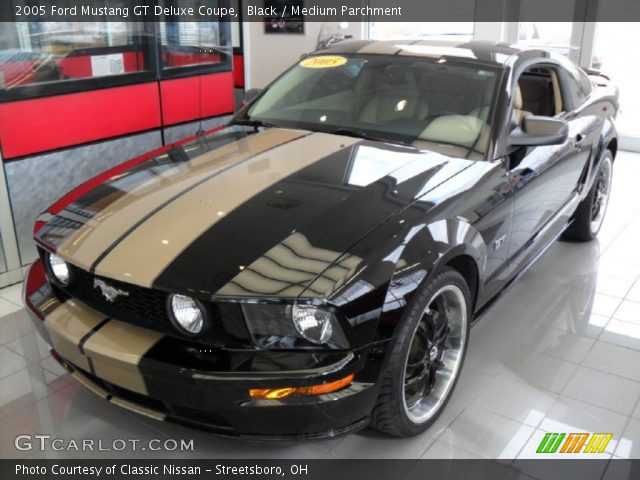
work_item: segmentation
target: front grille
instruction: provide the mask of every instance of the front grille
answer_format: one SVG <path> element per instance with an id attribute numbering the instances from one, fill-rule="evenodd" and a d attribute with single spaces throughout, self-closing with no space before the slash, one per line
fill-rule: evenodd
<path id="1" fill-rule="evenodd" d="M 159 290 L 147 288 L 95 275 L 70 264 L 70 281 L 69 286 L 62 288 L 56 284 L 52 284 L 55 291 L 64 296 L 75 298 L 108 318 L 130 323 L 138 326 L 170 335 L 178 338 L 185 339 L 184 335 L 176 329 L 169 318 L 167 307 L 168 293 Z M 223 346 L 232 338 L 235 345 L 241 344 L 245 346 L 245 337 L 239 329 L 237 316 L 231 315 L 229 319 L 221 319 L 219 308 L 213 303 L 204 302 L 204 306 L 210 326 L 202 336 L 198 337 L 197 342 L 217 346 Z M 127 292 L 130 295 L 119 295 L 112 301 L 107 300 L 100 289 L 94 286 L 94 279 L 100 279 L 113 288 Z M 224 325 L 225 321 L 231 321 L 231 337 L 227 334 Z M 239 333 L 243 337 L 239 340 L 234 339 Z"/>
<path id="2" fill-rule="evenodd" d="M 101 278 L 74 266 L 70 265 L 71 273 L 71 281 L 65 292 L 99 312 L 111 318 L 132 323 L 148 328 L 174 333 L 166 308 L 167 293 L 157 290 L 142 287 L 111 279 Z M 100 279 L 116 289 L 128 292 L 129 296 L 119 295 L 113 302 L 106 300 L 100 289 L 94 286 L 94 279 Z"/>

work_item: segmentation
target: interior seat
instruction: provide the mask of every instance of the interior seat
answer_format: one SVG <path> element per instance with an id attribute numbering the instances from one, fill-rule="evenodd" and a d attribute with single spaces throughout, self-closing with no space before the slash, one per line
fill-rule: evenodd
<path id="1" fill-rule="evenodd" d="M 553 116 L 556 114 L 554 106 L 554 94 L 551 79 L 534 75 L 522 75 L 518 82 L 521 92 L 524 110 L 529 111 L 536 115 L 547 116 Z"/>
<path id="2" fill-rule="evenodd" d="M 429 113 L 433 116 L 457 114 L 465 114 L 478 106 L 478 92 L 483 90 L 482 82 L 473 75 L 469 74 L 464 75 L 457 72 L 450 72 L 442 71 L 440 72 L 431 72 L 421 75 L 419 82 L 419 87 L 429 106 Z"/>
<path id="3" fill-rule="evenodd" d="M 443 115 L 433 120 L 420 134 L 413 144 L 416 148 L 436 151 L 446 155 L 477 160 L 482 159 L 490 138 L 490 128 L 485 122 L 476 116 L 468 115 Z"/>
<path id="4" fill-rule="evenodd" d="M 531 112 L 524 110 L 523 98 L 520 86 L 520 83 L 516 87 L 513 98 L 514 118 L 515 125 L 522 126 L 523 119 L 527 116 L 531 116 L 532 114 Z"/>
<path id="5" fill-rule="evenodd" d="M 386 68 L 376 81 L 375 89 L 370 94 L 373 98 L 365 104 L 359 115 L 359 121 L 365 123 L 385 123 L 401 119 L 411 119 L 422 121 L 428 114 L 427 104 L 420 98 L 420 94 L 415 76 L 412 72 L 406 69 L 394 68 Z"/>

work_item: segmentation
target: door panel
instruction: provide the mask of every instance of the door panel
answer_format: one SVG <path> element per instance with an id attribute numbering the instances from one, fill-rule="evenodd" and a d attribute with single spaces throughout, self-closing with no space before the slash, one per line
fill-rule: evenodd
<path id="1" fill-rule="evenodd" d="M 568 140 L 560 145 L 529 147 L 523 147 L 510 154 L 510 166 L 513 177 L 512 192 L 514 199 L 514 215 L 513 230 L 509 245 L 509 257 L 515 269 L 519 268 L 537 251 L 535 237 L 540 231 L 575 195 L 580 178 L 586 168 L 592 149 L 597 139 L 597 127 L 595 118 L 565 113 L 559 117 L 567 121 L 569 128 Z"/>
<path id="2" fill-rule="evenodd" d="M 562 145 L 537 147 L 528 149 L 524 152 L 516 152 L 511 158 L 512 165 L 517 164 L 511 171 L 513 177 L 512 186 L 512 192 L 514 196 L 514 217 L 513 228 L 509 246 L 509 258 L 515 257 L 517 253 L 524 249 L 529 241 L 565 202 L 569 195 L 568 186 L 572 170 L 568 156 L 569 142 Z M 518 164 L 517 155 L 525 155 Z"/>

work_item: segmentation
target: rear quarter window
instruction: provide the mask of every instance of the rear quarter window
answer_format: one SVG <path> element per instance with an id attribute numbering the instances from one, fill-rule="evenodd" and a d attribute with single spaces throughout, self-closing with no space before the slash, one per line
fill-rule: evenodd
<path id="1" fill-rule="evenodd" d="M 566 73 L 565 78 L 568 85 L 573 105 L 576 108 L 582 105 L 590 94 L 592 90 L 592 83 L 588 76 L 582 69 L 571 65 L 563 67 Z"/>

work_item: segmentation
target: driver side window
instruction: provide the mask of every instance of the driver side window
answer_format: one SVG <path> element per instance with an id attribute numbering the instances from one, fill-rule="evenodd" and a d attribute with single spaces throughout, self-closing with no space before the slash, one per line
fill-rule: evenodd
<path id="1" fill-rule="evenodd" d="M 528 69 L 519 77 L 514 98 L 514 122 L 516 126 L 521 126 L 523 119 L 530 115 L 553 117 L 561 115 L 564 111 L 564 102 L 557 72 L 555 68 L 541 65 L 536 65 Z"/>
<path id="2" fill-rule="evenodd" d="M 559 75 L 554 67 L 546 65 L 534 65 L 523 72 L 518 79 L 516 88 L 513 97 L 513 107 L 512 128 L 523 127 L 524 119 L 529 116 L 557 117 L 563 114 L 565 110 L 565 103 L 560 85 Z M 517 147 L 509 155 L 509 168 L 513 170 L 519 167 L 530 150 L 526 147 Z"/>

